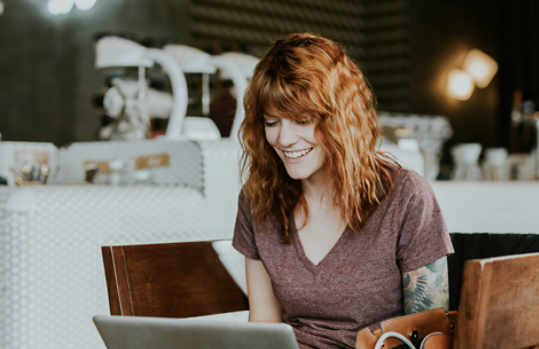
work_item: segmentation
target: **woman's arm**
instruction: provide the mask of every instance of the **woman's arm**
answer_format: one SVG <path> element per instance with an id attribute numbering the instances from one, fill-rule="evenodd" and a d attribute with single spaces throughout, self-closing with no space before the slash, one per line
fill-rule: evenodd
<path id="1" fill-rule="evenodd" d="M 445 256 L 424 267 L 408 272 L 402 273 L 403 286 L 404 306 L 405 315 L 415 313 L 429 309 L 442 307 L 447 310 L 449 306 L 448 273 L 447 258 Z"/>
<path id="2" fill-rule="evenodd" d="M 250 322 L 282 322 L 281 312 L 281 308 L 277 300 L 274 295 L 270 277 L 261 261 L 251 259 L 246 257 L 246 272 L 250 311 Z"/>

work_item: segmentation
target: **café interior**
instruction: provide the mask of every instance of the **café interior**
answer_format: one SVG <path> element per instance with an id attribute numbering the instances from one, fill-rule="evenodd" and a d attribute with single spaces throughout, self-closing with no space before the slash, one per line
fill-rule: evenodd
<path id="1" fill-rule="evenodd" d="M 383 134 L 380 149 L 391 153 L 403 167 L 416 171 L 430 183 L 441 207 L 456 253 L 449 259 L 450 309 L 459 311 L 455 348 L 521 348 L 539 345 L 539 258 L 539 211 L 539 3 L 535 0 L 467 0 L 441 1 L 415 0 L 159 0 L 1 0 L 0 11 L 0 349 L 93 349 L 106 347 L 91 319 L 98 314 L 129 315 L 183 318 L 214 315 L 228 321 L 248 322 L 248 305 L 243 257 L 231 247 L 240 189 L 239 163 L 241 154 L 238 132 L 244 116 L 243 94 L 260 59 L 274 41 L 300 31 L 316 33 L 340 44 L 363 72 L 375 96 Z M 472 284 L 485 290 L 477 300 L 468 294 L 466 300 L 483 308 L 463 309 L 465 289 Z M 526 262 L 496 269 L 497 257 L 526 254 Z M 175 294 L 148 283 L 158 278 L 181 280 Z M 485 260 L 475 280 L 468 273 L 466 260 Z M 156 247 L 172 244 L 177 248 L 162 265 L 157 260 L 169 253 Z M 144 282 L 129 273 L 143 270 L 151 276 Z M 140 251 L 127 246 L 152 246 Z M 485 274 L 491 261 L 493 274 Z"/>

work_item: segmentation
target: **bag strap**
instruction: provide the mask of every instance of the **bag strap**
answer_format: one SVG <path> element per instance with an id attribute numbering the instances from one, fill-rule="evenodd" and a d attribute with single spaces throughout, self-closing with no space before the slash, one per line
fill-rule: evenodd
<path id="1" fill-rule="evenodd" d="M 436 332 L 430 334 L 426 337 L 421 344 L 420 349 L 449 349 L 453 348 L 454 336 L 446 334 L 440 332 Z"/>
<path id="2" fill-rule="evenodd" d="M 405 337 L 401 334 L 396 332 L 387 332 L 380 336 L 380 337 L 376 343 L 374 349 L 381 349 L 384 345 L 384 341 L 388 338 L 392 337 L 400 339 L 403 342 L 410 348 L 408 349 L 416 349 L 414 345 Z"/>
<path id="3" fill-rule="evenodd" d="M 417 341 L 422 339 L 431 333 L 438 332 L 454 335 L 457 321 L 457 311 L 446 312 L 443 308 L 436 308 L 413 314 L 398 317 L 387 320 L 381 323 L 379 329 L 372 331 L 368 328 L 359 331 L 356 338 L 356 349 L 373 349 L 381 335 L 388 332 L 396 332 L 401 334 L 411 341 Z M 402 344 L 401 341 L 395 338 L 387 338 L 385 349 L 392 348 Z"/>

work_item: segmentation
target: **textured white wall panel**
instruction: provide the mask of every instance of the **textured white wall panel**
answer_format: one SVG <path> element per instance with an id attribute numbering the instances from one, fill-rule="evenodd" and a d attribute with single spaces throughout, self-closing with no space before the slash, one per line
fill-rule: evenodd
<path id="1" fill-rule="evenodd" d="M 102 342 L 91 320 L 93 315 L 109 313 L 107 292 L 100 247 L 104 245 L 134 244 L 224 239 L 232 237 L 239 191 L 238 168 L 239 144 L 228 141 L 199 143 L 181 142 L 169 143 L 172 167 L 168 169 L 168 182 L 184 183 L 185 185 L 110 186 L 98 185 L 50 185 L 38 187 L 0 187 L 0 348 L 26 349 L 103 348 Z M 95 160 L 97 156 L 118 156 L 119 151 L 106 153 L 100 144 L 91 144 L 92 150 L 83 152 L 80 147 L 73 147 L 73 179 L 77 175 L 81 154 Z M 163 143 L 151 148 L 138 149 L 140 156 L 163 150 Z M 124 155 L 133 156 L 137 152 L 123 148 Z M 187 159 L 174 164 L 175 159 Z M 69 174 L 63 178 L 68 181 Z"/>

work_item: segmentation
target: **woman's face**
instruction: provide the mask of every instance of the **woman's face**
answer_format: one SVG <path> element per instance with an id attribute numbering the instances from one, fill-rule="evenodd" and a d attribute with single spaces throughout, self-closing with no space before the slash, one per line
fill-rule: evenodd
<path id="1" fill-rule="evenodd" d="M 266 115 L 265 118 L 265 133 L 267 141 L 274 149 L 283 162 L 290 177 L 297 180 L 306 180 L 313 181 L 324 180 L 324 175 L 323 171 L 327 156 L 315 135 L 315 123 L 312 121 L 298 121 L 286 118 L 282 118 Z"/>

